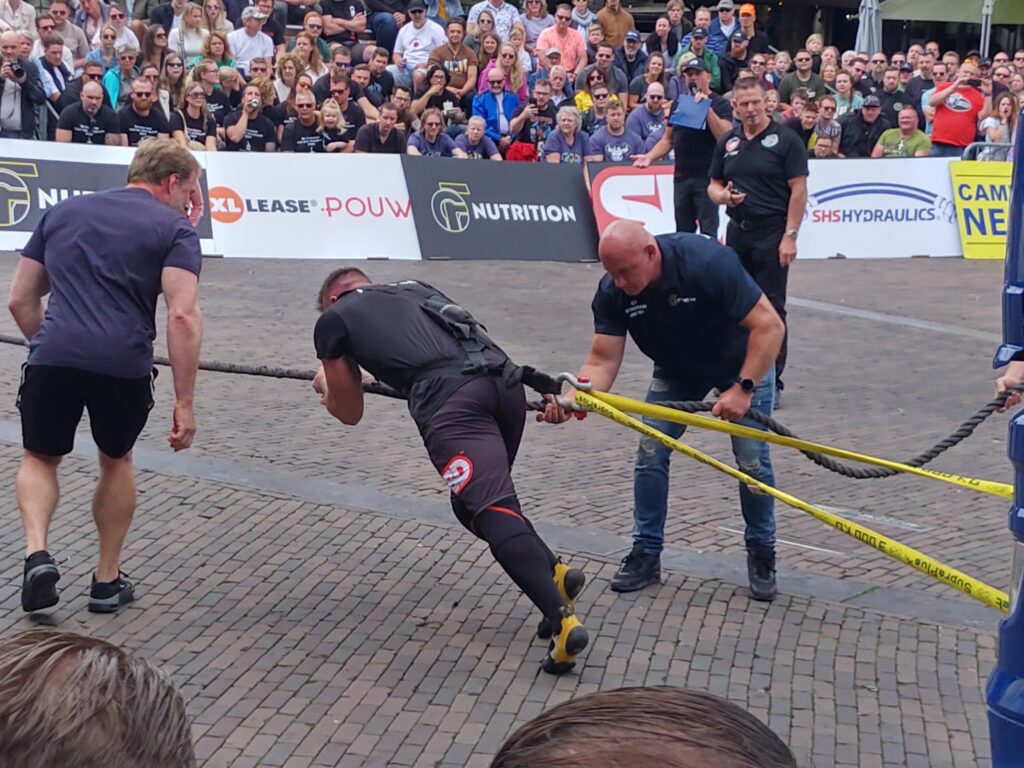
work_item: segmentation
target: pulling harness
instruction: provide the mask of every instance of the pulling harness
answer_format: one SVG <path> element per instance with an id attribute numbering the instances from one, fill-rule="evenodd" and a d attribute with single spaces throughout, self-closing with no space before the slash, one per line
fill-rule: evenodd
<path id="1" fill-rule="evenodd" d="M 375 291 L 403 297 L 413 301 L 438 325 L 456 341 L 463 354 L 463 360 L 448 360 L 422 368 L 411 377 L 408 390 L 421 381 L 441 376 L 465 376 L 486 375 L 495 376 L 507 387 L 523 384 L 542 394 L 558 395 L 561 391 L 561 382 L 529 366 L 519 366 L 488 336 L 486 328 L 468 311 L 428 285 L 417 281 L 402 281 L 363 288 L 364 291 Z M 484 353 L 489 350 L 499 360 L 489 360 Z"/>

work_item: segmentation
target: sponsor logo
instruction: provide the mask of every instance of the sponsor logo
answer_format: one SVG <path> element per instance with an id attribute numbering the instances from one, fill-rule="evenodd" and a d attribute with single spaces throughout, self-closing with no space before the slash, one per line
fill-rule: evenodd
<path id="1" fill-rule="evenodd" d="M 946 98 L 944 103 L 946 107 L 953 111 L 960 112 L 966 112 L 972 110 L 972 104 L 970 100 L 959 92 L 955 91 Z"/>
<path id="2" fill-rule="evenodd" d="M 453 494 L 458 495 L 465 487 L 473 476 L 474 466 L 471 460 L 467 457 L 463 455 L 459 455 L 452 458 L 443 469 L 441 473 L 442 478 L 446 483 Z"/>
<path id="3" fill-rule="evenodd" d="M 591 193 L 595 218 L 600 233 L 613 221 L 622 218 L 643 221 L 651 232 L 675 231 L 673 200 L 673 178 L 672 167 L 659 165 L 641 169 L 625 165 L 604 167 L 591 177 Z"/>
<path id="4" fill-rule="evenodd" d="M 213 219 L 221 223 L 230 224 L 238 221 L 246 214 L 309 214 L 322 211 L 329 218 L 359 219 L 364 218 L 408 218 L 410 214 L 410 202 L 382 196 L 351 196 L 347 197 L 327 196 L 322 199 L 284 198 L 244 198 L 236 191 L 228 187 L 219 186 L 209 189 L 210 213 Z"/>
<path id="5" fill-rule="evenodd" d="M 885 182 L 864 182 L 834 186 L 816 192 L 809 196 L 805 219 L 816 223 L 837 224 L 888 223 L 909 223 L 930 221 L 952 223 L 957 218 L 953 201 L 926 189 L 909 185 Z"/>
<path id="6" fill-rule="evenodd" d="M 687 304 L 696 303 L 696 297 L 681 297 L 676 294 L 670 294 L 667 299 L 667 302 L 670 306 L 674 307 L 680 304 Z"/>
<path id="7" fill-rule="evenodd" d="M 435 223 L 445 232 L 456 234 L 466 231 L 473 221 L 511 222 L 575 223 L 578 219 L 574 205 L 539 204 L 504 202 L 479 202 L 472 200 L 469 185 L 463 182 L 438 182 L 438 188 L 431 197 L 431 210 Z"/>
<path id="8" fill-rule="evenodd" d="M 25 181 L 26 178 L 39 178 L 39 173 L 36 164 L 31 162 L 11 161 L 0 161 L 0 227 L 6 228 L 15 226 L 24 220 L 28 215 L 31 209 L 31 194 L 28 186 Z"/>
<path id="9" fill-rule="evenodd" d="M 765 137 L 762 141 L 762 145 L 766 148 L 771 148 L 777 145 L 779 140 L 778 134 L 773 133 Z"/>
<path id="10" fill-rule="evenodd" d="M 733 137 L 728 140 L 724 146 L 725 153 L 731 153 L 736 151 L 739 147 L 741 143 L 741 139 L 738 137 Z"/>

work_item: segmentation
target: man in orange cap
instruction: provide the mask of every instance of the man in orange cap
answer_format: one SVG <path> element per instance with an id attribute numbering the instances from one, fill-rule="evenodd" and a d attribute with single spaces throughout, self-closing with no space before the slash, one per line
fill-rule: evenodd
<path id="1" fill-rule="evenodd" d="M 769 53 L 770 49 L 769 39 L 764 32 L 757 31 L 755 27 L 757 14 L 756 8 L 753 3 L 743 3 L 739 9 L 739 25 L 740 29 L 748 39 L 747 56 L 757 53 Z"/>

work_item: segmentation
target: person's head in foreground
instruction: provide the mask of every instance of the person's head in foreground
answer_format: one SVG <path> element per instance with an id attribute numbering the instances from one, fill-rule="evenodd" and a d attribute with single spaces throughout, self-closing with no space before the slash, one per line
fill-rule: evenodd
<path id="1" fill-rule="evenodd" d="M 795 758 L 780 738 L 758 719 L 740 707 L 711 694 L 670 687 L 636 687 L 597 692 L 560 704 L 521 727 L 507 740 L 491 764 L 491 768 L 532 768 L 547 765 L 563 768 L 797 768 Z"/>
<path id="2" fill-rule="evenodd" d="M 144 661 L 102 640 L 59 630 L 33 629 L 0 640 L 0 768 L 193 768 L 196 764 L 184 699 L 167 677 Z"/>

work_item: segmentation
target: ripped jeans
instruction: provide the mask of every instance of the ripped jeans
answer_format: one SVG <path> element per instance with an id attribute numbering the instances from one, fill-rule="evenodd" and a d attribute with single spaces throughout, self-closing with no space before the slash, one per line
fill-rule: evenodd
<path id="1" fill-rule="evenodd" d="M 640 442 L 634 470 L 634 522 L 633 537 L 646 554 L 660 554 L 664 544 L 664 531 L 667 512 L 670 449 L 644 436 Z M 774 547 L 775 535 L 774 499 L 770 496 L 752 491 L 740 483 L 740 508 L 745 521 L 745 540 L 747 548 Z M 765 483 L 774 486 L 774 476 L 770 460 L 768 443 L 732 436 L 732 449 L 739 469 Z M 647 402 L 699 400 L 707 394 L 707 390 L 699 392 L 676 381 L 653 378 L 646 398 Z M 775 390 L 775 371 L 770 369 L 754 391 L 751 407 L 768 414 L 772 412 Z M 675 439 L 681 436 L 686 426 L 644 417 L 643 422 Z M 693 472 L 708 471 L 705 467 L 692 466 L 687 469 Z M 760 429 L 764 427 L 744 419 L 742 424 Z"/>

